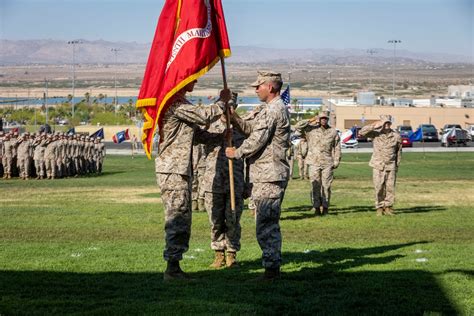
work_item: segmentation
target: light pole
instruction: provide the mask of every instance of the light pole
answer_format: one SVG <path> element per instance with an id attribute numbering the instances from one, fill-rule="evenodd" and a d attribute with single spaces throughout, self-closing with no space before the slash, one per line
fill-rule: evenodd
<path id="1" fill-rule="evenodd" d="M 48 124 L 48 106 L 47 102 L 48 94 L 48 82 L 45 77 L 44 81 L 45 81 L 44 104 L 45 108 L 45 125 Z"/>
<path id="2" fill-rule="evenodd" d="M 72 45 L 72 97 L 71 101 L 72 109 L 72 117 L 74 117 L 75 113 L 74 109 L 74 105 L 75 87 L 75 45 L 78 44 L 82 44 L 82 41 L 78 40 L 71 40 L 73 41 L 68 41 L 67 43 Z"/>
<path id="3" fill-rule="evenodd" d="M 388 43 L 392 43 L 393 45 L 393 54 L 392 73 L 392 98 L 396 97 L 395 96 L 395 68 L 396 50 L 396 45 L 397 43 L 401 43 L 401 40 L 388 40 Z"/>
<path id="4" fill-rule="evenodd" d="M 372 86 L 372 82 L 373 64 L 371 63 L 369 65 L 369 87 L 371 90 Z M 373 62 L 372 61 L 372 56 L 377 53 L 377 51 L 373 49 L 368 49 L 367 52 L 367 54 L 369 54 L 371 58 L 370 58 L 371 60 L 368 62 Z"/>
<path id="5" fill-rule="evenodd" d="M 328 97 L 328 109 L 331 115 L 332 106 L 331 105 L 331 98 L 332 88 L 331 84 L 332 78 L 332 73 L 330 70 L 328 73 L 328 92 L 329 96 Z"/>
<path id="6" fill-rule="evenodd" d="M 117 111 L 118 104 L 117 95 L 117 55 L 120 50 L 121 49 L 113 48 L 111 50 L 114 54 L 114 63 L 115 67 L 114 76 L 114 82 L 115 96 L 115 100 L 114 104 L 115 114 Z"/>

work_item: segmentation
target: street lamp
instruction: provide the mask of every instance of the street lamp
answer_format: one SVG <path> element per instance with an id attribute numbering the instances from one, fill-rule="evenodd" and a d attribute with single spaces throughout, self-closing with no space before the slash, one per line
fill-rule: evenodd
<path id="1" fill-rule="evenodd" d="M 45 115 L 45 125 L 48 124 L 48 119 L 49 121 L 48 114 L 48 105 L 47 101 L 48 97 L 48 82 L 46 78 L 44 79 L 45 85 L 44 97 Z"/>
<path id="2" fill-rule="evenodd" d="M 395 96 L 395 68 L 396 50 L 396 45 L 397 43 L 401 43 L 401 40 L 388 40 L 388 43 L 392 43 L 393 45 L 393 54 L 392 73 L 392 98 L 396 97 Z"/>
<path id="3" fill-rule="evenodd" d="M 114 62 L 115 66 L 114 77 L 115 98 L 114 106 L 116 114 L 118 105 L 117 96 L 117 55 L 120 50 L 121 49 L 113 48 L 111 50 L 114 54 Z"/>
<path id="4" fill-rule="evenodd" d="M 72 45 L 72 97 L 71 101 L 72 109 L 72 117 L 74 117 L 75 113 L 74 109 L 74 105 L 75 87 L 75 48 L 76 44 L 82 44 L 83 42 L 79 40 L 71 40 L 73 41 L 68 41 L 67 43 Z"/>
<path id="5" fill-rule="evenodd" d="M 369 61 L 370 64 L 369 65 L 369 84 L 370 90 L 372 87 L 372 81 L 373 65 L 371 60 Z M 368 49 L 367 52 L 371 57 L 371 58 L 372 59 L 372 56 L 377 53 L 377 51 L 373 49 Z"/>
<path id="6" fill-rule="evenodd" d="M 328 73 L 328 90 L 329 95 L 328 100 L 328 109 L 331 115 L 332 106 L 331 103 L 331 98 L 332 88 L 331 84 L 332 79 L 331 78 L 332 73 L 330 70 Z"/>

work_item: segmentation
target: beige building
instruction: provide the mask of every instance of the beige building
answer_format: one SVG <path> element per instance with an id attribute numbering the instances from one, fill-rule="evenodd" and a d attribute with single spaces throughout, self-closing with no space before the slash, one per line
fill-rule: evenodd
<path id="1" fill-rule="evenodd" d="M 332 109 L 335 117 L 336 128 L 342 131 L 350 128 L 355 125 L 362 126 L 378 120 L 380 115 L 391 115 L 394 119 L 393 126 L 404 125 L 411 125 L 414 130 L 421 124 L 433 124 L 439 130 L 446 124 L 459 124 L 464 128 L 470 125 L 474 125 L 474 108 L 443 108 L 421 107 L 403 107 L 381 106 L 338 106 L 333 105 Z"/>

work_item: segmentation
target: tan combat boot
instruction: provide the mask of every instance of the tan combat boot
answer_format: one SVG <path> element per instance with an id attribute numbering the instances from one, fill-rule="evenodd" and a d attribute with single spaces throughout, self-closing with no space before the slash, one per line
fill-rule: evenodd
<path id="1" fill-rule="evenodd" d="M 192 208 L 191 206 L 192 211 L 197 211 L 198 209 L 198 205 L 197 200 L 192 200 Z"/>
<path id="2" fill-rule="evenodd" d="M 12 178 L 10 173 L 7 173 L 7 178 L 5 179 L 11 179 Z"/>
<path id="3" fill-rule="evenodd" d="M 180 266 L 179 261 L 168 261 L 167 264 L 167 269 L 165 270 L 163 278 L 165 282 L 177 280 L 192 280 L 188 275 L 181 270 Z"/>
<path id="4" fill-rule="evenodd" d="M 233 268 L 238 267 L 238 264 L 236 260 L 236 252 L 227 252 L 225 263 L 227 268 Z"/>
<path id="5" fill-rule="evenodd" d="M 393 216 L 396 214 L 393 212 L 393 208 L 391 207 L 385 207 L 383 211 L 385 215 Z"/>
<path id="6" fill-rule="evenodd" d="M 382 208 L 377 208 L 376 211 L 376 216 L 382 216 L 384 213 L 384 209 Z"/>
<path id="7" fill-rule="evenodd" d="M 215 250 L 215 257 L 214 262 L 209 266 L 212 268 L 218 269 L 224 267 L 226 264 L 225 258 L 224 251 L 217 250 L 216 252 Z"/>

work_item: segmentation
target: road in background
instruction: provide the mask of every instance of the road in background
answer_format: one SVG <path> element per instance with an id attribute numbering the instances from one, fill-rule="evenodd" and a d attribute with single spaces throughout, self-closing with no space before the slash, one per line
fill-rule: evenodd
<path id="1" fill-rule="evenodd" d="M 427 142 L 425 143 L 415 142 L 411 148 L 409 147 L 403 148 L 403 152 L 457 152 L 474 152 L 474 142 L 469 142 L 468 146 L 452 147 L 442 147 L 440 142 Z M 120 155 L 131 155 L 131 143 L 128 141 L 118 144 L 111 142 L 105 142 L 107 154 Z M 372 142 L 359 142 L 359 148 L 342 149 L 343 153 L 372 153 Z M 144 155 L 143 150 L 144 149 L 140 148 L 137 154 Z M 156 150 L 153 151 L 156 153 Z"/>

